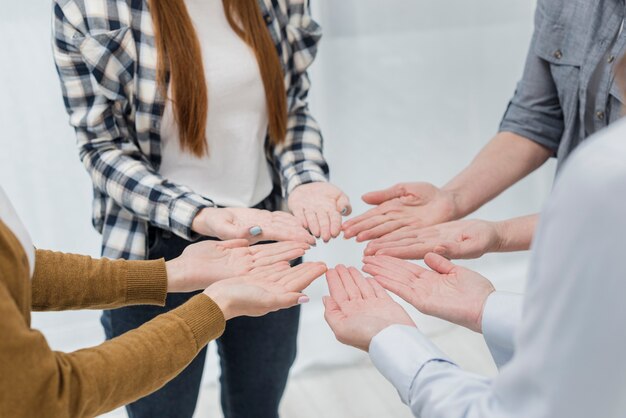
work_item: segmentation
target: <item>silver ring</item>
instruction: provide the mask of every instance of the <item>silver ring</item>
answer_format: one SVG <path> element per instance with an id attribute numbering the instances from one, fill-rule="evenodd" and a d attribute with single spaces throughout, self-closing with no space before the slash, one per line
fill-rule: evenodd
<path id="1" fill-rule="evenodd" d="M 249 229 L 250 236 L 255 236 L 255 237 L 262 234 L 262 228 L 259 226 L 254 226 Z"/>

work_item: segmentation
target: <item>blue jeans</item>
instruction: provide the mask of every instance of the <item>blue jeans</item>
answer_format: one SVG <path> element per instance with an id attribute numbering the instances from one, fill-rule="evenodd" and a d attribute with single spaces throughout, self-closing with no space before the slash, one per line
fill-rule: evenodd
<path id="1" fill-rule="evenodd" d="M 260 318 L 241 317 L 230 320 L 223 335 L 217 341 L 221 370 L 221 402 L 225 418 L 277 418 L 279 404 L 285 388 L 290 368 L 296 356 L 296 346 L 300 311 L 299 306 L 291 309 L 275 312 Z M 197 402 L 206 354 L 206 346 L 183 372 L 158 391 L 127 406 L 129 418 L 192 418 Z M 134 306 L 104 312 L 101 320 L 108 340 L 137 327 L 159 315 L 181 305 L 197 292 L 190 294 L 168 294 L 165 307 L 147 306 Z M 177 257 L 190 242 L 164 231 L 151 228 L 148 259 L 164 258 L 168 260 Z"/>

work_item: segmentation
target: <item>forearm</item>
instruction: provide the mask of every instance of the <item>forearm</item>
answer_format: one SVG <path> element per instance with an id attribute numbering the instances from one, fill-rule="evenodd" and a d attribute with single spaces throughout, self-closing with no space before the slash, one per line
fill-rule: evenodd
<path id="1" fill-rule="evenodd" d="M 470 214 L 539 167 L 552 155 L 552 151 L 530 140 L 516 134 L 508 132 L 500 132 L 487 144 L 467 167 L 447 184 L 442 189 L 453 193 L 455 197 L 456 207 L 455 219 L 459 219 Z"/>
<path id="2" fill-rule="evenodd" d="M 130 305 L 143 304 L 164 305 L 168 285 L 164 260 L 148 261 L 134 261 L 99 259 L 42 250 L 36 252 L 36 266 L 32 284 L 32 310 L 46 311 L 80 309 L 109 309 Z"/>
<path id="3" fill-rule="evenodd" d="M 0 416 L 37 416 L 43 411 L 52 416 L 91 417 L 96 416 L 143 397 L 157 390 L 183 370 L 209 341 L 220 336 L 226 324 L 220 310 L 206 295 L 197 295 L 184 305 L 112 340 L 95 347 L 68 354 L 52 352 L 42 335 L 27 328 L 17 315 L 13 315 L 14 321 L 8 325 L 6 318 L 3 328 L 11 325 L 11 335 L 0 343 L 0 363 L 4 378 L 0 380 L 2 391 L 0 406 Z"/>
<path id="4" fill-rule="evenodd" d="M 496 252 L 505 252 L 524 251 L 529 250 L 539 218 L 538 214 L 537 214 L 501 221 L 496 223 L 496 228 L 498 232 L 499 242 L 498 248 L 495 248 Z"/>

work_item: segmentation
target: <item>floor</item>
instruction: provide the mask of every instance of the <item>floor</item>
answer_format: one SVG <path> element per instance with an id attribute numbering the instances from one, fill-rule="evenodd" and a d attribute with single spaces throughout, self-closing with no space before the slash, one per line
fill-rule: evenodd
<path id="1" fill-rule="evenodd" d="M 407 407 L 402 404 L 395 390 L 377 371 L 367 360 L 354 366 L 303 371 L 290 380 L 281 409 L 281 417 L 288 418 L 407 418 L 413 417 Z M 463 368 L 489 376 L 494 376 L 496 370 L 481 336 L 460 327 L 456 327 L 438 336 L 433 336 L 432 340 Z M 210 418 L 222 416 L 218 403 L 218 388 L 216 384 L 203 385 L 195 418 Z M 121 409 L 104 416 L 108 418 L 121 418 L 126 416 L 125 412 Z"/>

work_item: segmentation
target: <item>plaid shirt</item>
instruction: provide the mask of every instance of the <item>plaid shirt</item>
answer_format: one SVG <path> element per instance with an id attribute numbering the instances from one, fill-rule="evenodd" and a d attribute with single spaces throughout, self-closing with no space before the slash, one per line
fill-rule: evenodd
<path id="1" fill-rule="evenodd" d="M 159 174 L 161 159 L 160 126 L 165 104 L 157 88 L 156 73 L 157 59 L 152 20 L 145 0 L 54 0 L 53 52 L 71 125 L 75 128 L 80 157 L 92 179 L 94 192 L 93 225 L 103 236 L 102 255 L 110 258 L 145 259 L 148 226 L 152 224 L 188 239 L 196 238 L 190 224 L 201 208 L 215 206 L 208 196 L 201 196 L 183 185 L 173 184 Z M 275 197 L 280 200 L 300 184 L 328 180 L 328 167 L 322 153 L 322 137 L 318 124 L 309 113 L 307 96 L 310 85 L 306 70 L 314 60 L 321 35 L 320 26 L 310 18 L 308 0 L 258 0 L 270 33 L 283 65 L 289 112 L 286 141 L 277 147 L 267 146 L 267 156 L 273 167 L 277 193 Z"/>

